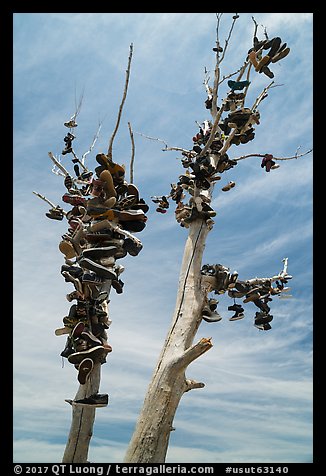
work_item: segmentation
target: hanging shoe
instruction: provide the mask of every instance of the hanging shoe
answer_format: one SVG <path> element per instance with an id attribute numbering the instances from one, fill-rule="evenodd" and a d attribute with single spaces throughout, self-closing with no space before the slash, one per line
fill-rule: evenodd
<path id="1" fill-rule="evenodd" d="M 259 288 L 255 288 L 251 290 L 246 294 L 246 298 L 242 301 L 245 303 L 247 303 L 256 300 L 260 298 Z"/>
<path id="2" fill-rule="evenodd" d="M 231 91 L 237 90 L 241 90 L 250 85 L 250 81 L 246 80 L 240 81 L 229 80 L 227 84 L 233 90 Z"/>
<path id="3" fill-rule="evenodd" d="M 229 184 L 228 184 L 221 189 L 223 191 L 228 191 L 235 186 L 235 182 L 231 181 L 230 180 Z"/>
<path id="4" fill-rule="evenodd" d="M 92 407 L 97 408 L 102 407 L 106 407 L 108 404 L 108 394 L 94 394 L 90 396 L 85 398 L 73 401 L 71 401 L 65 400 L 72 404 L 77 406 Z"/>
<path id="5" fill-rule="evenodd" d="M 81 267 L 94 272 L 100 277 L 108 280 L 117 279 L 116 275 L 112 270 L 107 268 L 96 262 L 87 258 L 83 257 L 79 259 L 79 264 Z"/>
<path id="6" fill-rule="evenodd" d="M 79 365 L 78 370 L 78 374 L 77 378 L 80 384 L 83 385 L 85 384 L 92 370 L 93 370 L 94 364 L 93 360 L 89 358 L 85 358 Z"/>
<path id="7" fill-rule="evenodd" d="M 79 365 L 85 358 L 89 358 L 93 360 L 93 362 L 97 362 L 102 361 L 102 359 L 106 357 L 107 354 L 110 350 L 106 348 L 102 345 L 99 345 L 86 350 L 81 351 L 73 353 L 74 354 L 69 355 L 68 360 L 70 363 Z"/>
<path id="8" fill-rule="evenodd" d="M 290 50 L 290 48 L 289 47 L 278 51 L 272 59 L 272 63 L 274 63 L 285 57 L 289 54 Z"/>
<path id="9" fill-rule="evenodd" d="M 229 321 L 234 321 L 242 319 L 245 317 L 243 312 L 236 312 L 233 316 L 229 318 Z"/>
<path id="10" fill-rule="evenodd" d="M 44 214 L 48 217 L 48 218 L 57 220 L 62 221 L 64 216 L 64 214 L 62 208 L 58 207 L 54 207 L 49 210 L 50 211 Z"/>

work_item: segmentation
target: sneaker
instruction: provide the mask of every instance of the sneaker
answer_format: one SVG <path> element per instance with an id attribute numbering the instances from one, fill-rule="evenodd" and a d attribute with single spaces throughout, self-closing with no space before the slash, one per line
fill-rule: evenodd
<path id="1" fill-rule="evenodd" d="M 240 313 L 238 312 L 243 312 L 244 310 L 244 309 L 241 305 L 237 304 L 232 304 L 234 305 L 228 306 L 228 310 L 234 311 Z"/>
<path id="2" fill-rule="evenodd" d="M 79 338 L 83 332 L 85 328 L 85 324 L 82 322 L 78 322 L 73 329 L 71 333 L 71 338 L 74 339 Z"/>
<path id="3" fill-rule="evenodd" d="M 111 286 L 112 285 L 113 289 L 114 288 L 117 293 L 117 294 L 121 294 L 123 292 L 123 288 L 124 284 L 121 279 L 117 279 L 119 280 L 112 280 Z"/>
<path id="4" fill-rule="evenodd" d="M 236 312 L 233 316 L 229 318 L 229 321 L 234 321 L 242 319 L 245 317 L 243 312 Z"/>
<path id="5" fill-rule="evenodd" d="M 248 302 L 254 301 L 260 298 L 260 293 L 258 291 L 259 288 L 254 288 L 246 294 L 246 298 L 242 301 L 245 303 L 249 303 Z"/>
<path id="6" fill-rule="evenodd" d="M 79 194 L 75 194 L 65 193 L 62 197 L 63 202 L 68 203 L 75 206 L 76 205 L 81 205 L 86 206 L 86 199 L 80 195 Z"/>
<path id="7" fill-rule="evenodd" d="M 249 60 L 252 64 L 255 69 L 258 67 L 258 64 L 256 52 L 254 50 L 250 52 L 248 56 Z"/>
<path id="8" fill-rule="evenodd" d="M 91 259 L 99 259 L 103 257 L 109 257 L 114 256 L 118 248 L 114 246 L 110 246 L 108 247 L 100 247 L 90 248 L 83 250 L 82 255 L 83 257 Z"/>
<path id="9" fill-rule="evenodd" d="M 228 184 L 220 189 L 223 191 L 228 191 L 235 186 L 235 182 L 231 181 L 230 180 L 229 184 Z"/>
<path id="10" fill-rule="evenodd" d="M 228 82 L 228 86 L 233 90 L 231 91 L 237 90 L 241 90 L 250 85 L 250 81 L 246 80 L 242 81 L 237 81 L 229 80 Z"/>
<path id="11" fill-rule="evenodd" d="M 79 265 L 83 268 L 87 269 L 96 273 L 99 277 L 110 280 L 114 279 L 118 279 L 116 275 L 112 270 L 105 267 L 98 263 L 87 258 L 82 257 L 79 261 Z"/>
<path id="12" fill-rule="evenodd" d="M 289 54 L 290 50 L 288 47 L 281 50 L 279 50 L 279 52 L 274 55 L 272 59 L 272 63 L 274 63 L 285 57 Z"/>
<path id="13" fill-rule="evenodd" d="M 45 214 L 48 218 L 57 220 L 62 221 L 64 216 L 63 210 L 60 207 L 50 208 L 49 212 L 45 213 Z"/>
<path id="14" fill-rule="evenodd" d="M 72 119 L 66 122 L 64 122 L 64 126 L 65 126 L 71 129 L 76 127 L 79 125 L 75 122 L 76 121 Z"/>
<path id="15" fill-rule="evenodd" d="M 87 272 L 84 272 L 83 277 L 82 275 L 81 281 L 84 283 L 98 285 L 102 284 L 104 280 L 99 276 L 95 273 L 91 271 Z"/>
<path id="16" fill-rule="evenodd" d="M 80 331 L 80 337 L 86 340 L 92 345 L 102 345 L 102 341 L 95 336 L 88 328 L 87 330 L 83 324 L 83 328 L 79 327 Z"/>
<path id="17" fill-rule="evenodd" d="M 116 208 L 120 210 L 128 209 L 132 206 L 137 202 L 137 197 L 134 195 L 127 195 L 127 196 L 120 199 L 116 204 Z"/>
<path id="18" fill-rule="evenodd" d="M 79 405 L 79 406 L 98 407 L 104 407 L 108 405 L 108 394 L 94 394 L 90 396 L 83 399 L 72 401 L 72 404 Z"/>
<path id="19" fill-rule="evenodd" d="M 89 358 L 96 362 L 102 361 L 110 350 L 106 348 L 102 345 L 98 345 L 89 349 L 77 352 L 75 352 L 68 357 L 68 361 L 73 364 L 80 364 L 85 358 Z"/>
<path id="20" fill-rule="evenodd" d="M 209 323 L 213 322 L 217 322 L 223 319 L 222 318 L 217 312 L 210 312 L 209 316 L 208 313 L 202 315 L 202 319 Z"/>
<path id="21" fill-rule="evenodd" d="M 258 63 L 255 69 L 255 70 L 260 73 L 263 71 L 261 71 L 263 67 L 268 65 L 271 61 L 271 60 L 270 56 L 266 55 L 258 62 Z"/>
<path id="22" fill-rule="evenodd" d="M 59 244 L 59 250 L 64 254 L 67 259 L 71 259 L 77 256 L 76 250 L 75 249 L 71 242 L 65 239 L 63 239 Z"/>
<path id="23" fill-rule="evenodd" d="M 94 366 L 94 363 L 92 359 L 88 358 L 85 358 L 79 365 L 78 370 L 78 374 L 77 378 L 80 384 L 83 385 L 85 384 Z"/>
<path id="24" fill-rule="evenodd" d="M 137 256 L 142 249 L 144 247 L 141 245 L 137 245 L 132 239 L 128 238 L 124 239 L 123 248 L 124 249 L 132 256 Z"/>
<path id="25" fill-rule="evenodd" d="M 55 329 L 55 335 L 58 336 L 68 334 L 70 334 L 71 330 L 70 328 L 66 327 L 61 327 L 63 328 L 59 328 Z"/>
<path id="26" fill-rule="evenodd" d="M 274 73 L 269 69 L 267 65 L 265 65 L 265 67 L 264 65 L 260 71 L 260 73 L 263 73 L 271 79 L 274 78 Z"/>

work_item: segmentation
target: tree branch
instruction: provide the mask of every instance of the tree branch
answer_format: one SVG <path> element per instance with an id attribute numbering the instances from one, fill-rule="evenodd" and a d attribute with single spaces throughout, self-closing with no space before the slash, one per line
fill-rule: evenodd
<path id="1" fill-rule="evenodd" d="M 182 367 L 186 367 L 192 362 L 211 348 L 213 345 L 211 341 L 211 338 L 202 338 L 199 342 L 194 345 L 186 350 L 180 358 L 179 362 L 178 362 Z"/>
<path id="2" fill-rule="evenodd" d="M 304 156 L 308 154 L 313 150 L 312 148 L 305 152 L 300 154 L 297 153 L 300 147 L 301 146 L 299 146 L 295 154 L 295 155 L 288 157 L 277 157 L 273 156 L 273 160 L 279 161 L 283 161 L 288 160 L 297 159 Z M 238 161 L 251 157 L 259 157 L 263 158 L 265 155 L 266 154 L 251 153 L 253 154 L 248 154 L 232 159 L 233 160 Z"/>
<path id="3" fill-rule="evenodd" d="M 130 182 L 132 185 L 133 181 L 133 170 L 135 151 L 135 146 L 134 137 L 130 122 L 128 122 L 128 126 L 130 135 L 132 148 L 131 152 L 130 171 Z"/>
<path id="4" fill-rule="evenodd" d="M 109 159 L 112 159 L 112 154 L 113 142 L 119 126 L 122 113 L 122 111 L 127 94 L 128 85 L 129 83 L 130 69 L 133 50 L 133 45 L 131 42 L 130 47 L 130 51 L 128 60 L 128 64 L 126 72 L 125 86 L 124 89 L 123 96 L 119 109 L 118 116 L 115 128 L 113 132 L 109 143 L 108 152 L 107 154 Z"/>
<path id="5" fill-rule="evenodd" d="M 100 120 L 99 125 L 99 126 L 95 135 L 93 139 L 93 141 L 88 151 L 83 154 L 81 160 L 82 165 L 84 165 L 85 160 L 86 156 L 87 155 L 91 152 L 99 136 L 100 131 L 102 126 L 102 122 Z"/>
<path id="6" fill-rule="evenodd" d="M 194 380 L 190 379 L 186 379 L 185 382 L 185 388 L 184 393 L 185 393 L 193 389 L 200 388 L 206 387 L 204 386 L 206 385 L 202 382 L 198 382 Z"/>
<path id="7" fill-rule="evenodd" d="M 159 138 L 155 138 L 144 134 L 139 132 L 134 132 L 137 134 L 150 140 L 154 140 L 160 142 L 161 142 L 166 145 L 165 146 L 163 149 L 160 150 L 165 151 L 172 151 L 172 150 L 184 152 L 188 154 L 192 153 L 195 157 L 196 153 L 193 151 L 189 150 L 179 147 L 171 147 L 163 140 Z"/>

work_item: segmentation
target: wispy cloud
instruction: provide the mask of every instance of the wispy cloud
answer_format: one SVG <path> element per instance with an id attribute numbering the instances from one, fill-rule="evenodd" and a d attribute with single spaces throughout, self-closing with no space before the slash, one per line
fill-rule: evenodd
<path id="1" fill-rule="evenodd" d="M 61 200 L 64 191 L 63 178 L 53 174 L 47 153 L 61 154 L 65 132 L 63 122 L 74 113 L 75 99 L 86 88 L 76 134 L 76 147 L 79 155 L 88 149 L 101 118 L 104 126 L 94 149 L 87 159 L 90 168 L 96 166 L 94 156 L 99 151 L 106 151 L 120 105 L 130 42 L 135 43 L 130 85 L 118 135 L 114 144 L 114 158 L 129 167 L 131 147 L 127 124 L 129 119 L 135 131 L 166 140 L 170 145 L 191 148 L 197 122 L 206 119 L 209 112 L 205 109 L 204 66 L 213 71 L 216 28 L 216 15 L 207 13 L 34 13 L 14 15 L 14 393 L 15 462 L 61 462 L 71 420 L 71 407 L 63 401 L 75 395 L 78 385 L 75 368 L 66 361 L 63 368 L 60 355 L 66 338 L 53 335 L 72 305 L 64 297 L 74 287 L 59 275 L 63 257 L 58 248 L 61 235 L 67 231 L 67 221 L 55 222 L 43 216 L 49 207 L 31 193 L 34 189 L 69 210 Z M 274 298 L 271 306 L 274 317 L 271 332 L 261 332 L 252 325 L 256 306 L 248 303 L 243 321 L 229 322 L 228 296 L 218 296 L 222 321 L 215 324 L 202 323 L 196 338 L 212 336 L 214 347 L 190 366 L 186 374 L 206 383 L 206 387 L 185 394 L 176 415 L 167 458 L 167 462 L 310 462 L 312 457 L 311 389 L 312 373 L 312 160 L 312 155 L 283 163 L 279 169 L 266 174 L 256 157 L 240 161 L 235 168 L 222 175 L 214 190 L 215 226 L 208 236 L 204 262 L 225 264 L 244 278 L 271 275 L 281 270 L 281 259 L 288 255 L 293 298 L 285 301 Z M 135 178 L 142 197 L 151 205 L 145 230 L 139 236 L 145 246 L 139 256 L 120 260 L 126 269 L 122 276 L 125 285 L 123 294 L 111 293 L 109 307 L 112 322 L 108 338 L 114 350 L 102 368 L 101 391 L 110 394 L 110 406 L 98 410 L 88 460 L 95 462 L 113 462 L 122 461 L 170 323 L 175 304 L 178 275 L 187 231 L 175 224 L 173 203 L 166 215 L 159 215 L 149 197 L 167 193 L 183 171 L 177 152 L 162 152 L 162 143 L 136 135 Z M 312 146 L 312 63 L 312 13 L 246 13 L 240 15 L 223 67 L 223 75 L 236 71 L 251 45 L 253 30 L 252 15 L 272 35 L 280 35 L 291 47 L 291 55 L 273 66 L 278 87 L 272 88 L 260 107 L 261 119 L 254 142 L 230 149 L 230 158 L 247 153 L 272 153 L 276 156 L 292 156 L 300 144 L 303 150 Z M 269 82 L 266 76 L 256 73 L 252 76 L 250 105 Z M 225 13 L 221 37 L 226 39 L 231 20 Z M 237 186 L 226 194 L 219 189 L 231 179 Z M 71 157 L 64 156 L 63 163 L 72 171 Z M 225 81 L 220 94 L 228 92 Z"/>

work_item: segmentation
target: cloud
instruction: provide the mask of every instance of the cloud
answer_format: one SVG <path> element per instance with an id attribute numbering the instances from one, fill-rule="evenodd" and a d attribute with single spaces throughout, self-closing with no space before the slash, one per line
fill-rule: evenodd
<path id="1" fill-rule="evenodd" d="M 76 98 L 85 90 L 75 141 L 78 156 L 88 150 L 100 118 L 103 126 L 95 148 L 86 158 L 90 168 L 95 166 L 95 153 L 105 150 L 114 127 L 121 98 L 130 43 L 134 44 L 130 85 L 119 131 L 114 144 L 114 157 L 129 167 L 131 147 L 127 123 L 129 119 L 135 131 L 166 140 L 169 145 L 191 148 L 197 122 L 206 119 L 204 79 L 204 67 L 212 71 L 215 56 L 211 49 L 215 45 L 216 19 L 214 14 L 150 13 L 77 13 L 25 14 L 14 14 L 14 427 L 14 457 L 16 462 L 61 462 L 70 426 L 72 409 L 63 400 L 75 396 L 78 385 L 75 368 L 60 357 L 66 338 L 53 335 L 71 306 L 64 296 L 74 288 L 60 274 L 63 257 L 58 248 L 61 235 L 67 231 L 67 221 L 57 222 L 44 217 L 49 206 L 31 193 L 34 189 L 68 210 L 61 198 L 64 192 L 63 178 L 51 173 L 52 164 L 47 155 L 49 150 L 59 157 L 64 146 L 64 122 L 74 111 Z M 267 174 L 256 157 L 240 161 L 236 167 L 224 174 L 214 189 L 215 226 L 208 236 L 204 257 L 206 263 L 222 263 L 238 271 L 242 278 L 271 275 L 281 270 L 283 256 L 289 256 L 292 300 L 273 299 L 271 306 L 274 317 L 271 332 L 261 332 L 252 325 L 256 306 L 247 304 L 243 321 L 229 322 L 230 299 L 224 295 L 218 297 L 222 321 L 215 324 L 202 323 L 196 338 L 212 336 L 214 347 L 190 366 L 186 375 L 206 383 L 205 388 L 186 393 L 177 410 L 167 458 L 168 462 L 254 462 L 261 458 L 266 462 L 307 462 L 311 461 L 312 347 L 312 155 L 282 163 L 280 168 Z M 98 410 L 88 460 L 95 462 L 122 461 L 174 312 L 179 272 L 187 231 L 174 223 L 174 202 L 166 215 L 159 215 L 149 197 L 169 193 L 170 187 L 184 171 L 177 152 L 162 152 L 162 143 L 136 135 L 135 179 L 142 197 L 151 205 L 145 230 L 139 236 L 145 246 L 139 256 L 120 260 L 126 269 L 121 277 L 125 283 L 123 295 L 111 292 L 109 307 L 112 320 L 108 338 L 114 350 L 102 368 L 101 391 L 110 395 L 110 407 Z M 274 65 L 277 87 L 270 89 L 268 98 L 260 104 L 261 123 L 256 129 L 255 141 L 230 150 L 230 157 L 247 153 L 271 151 L 276 156 L 292 156 L 300 144 L 302 151 L 312 146 L 311 56 L 312 42 L 312 14 L 248 14 L 241 14 L 230 43 L 228 60 L 223 63 L 223 74 L 233 73 L 252 43 L 253 25 L 251 15 L 272 34 L 280 34 L 292 49 L 287 59 Z M 251 78 L 249 106 L 270 80 L 256 72 Z M 220 34 L 224 42 L 229 30 L 230 18 L 224 13 Z M 231 179 L 237 186 L 226 194 L 219 189 Z M 61 157 L 67 169 L 72 170 L 71 157 Z M 228 91 L 225 81 L 221 87 L 221 96 Z"/>

